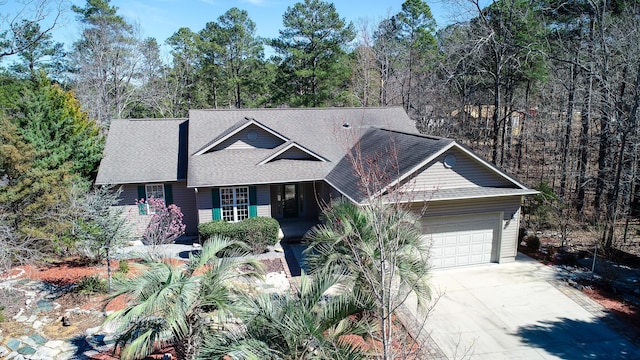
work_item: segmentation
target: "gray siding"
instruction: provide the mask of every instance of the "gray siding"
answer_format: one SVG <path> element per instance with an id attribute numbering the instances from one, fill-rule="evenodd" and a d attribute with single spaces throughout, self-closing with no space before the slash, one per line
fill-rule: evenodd
<path id="1" fill-rule="evenodd" d="M 138 196 L 138 185 L 132 184 L 127 184 L 122 186 L 122 192 L 120 196 L 120 201 L 119 206 L 124 207 L 123 217 L 124 215 L 131 227 L 131 230 L 134 237 L 142 237 L 147 226 L 150 220 L 150 215 L 139 215 L 138 206 L 134 204 Z"/>
<path id="2" fill-rule="evenodd" d="M 143 186 L 146 184 L 127 184 L 122 186 L 123 190 L 120 197 L 120 201 L 119 205 L 125 208 L 124 214 L 127 218 L 128 222 L 132 227 L 132 232 L 135 237 L 142 237 L 151 217 L 150 215 L 140 215 L 138 208 L 135 202 L 138 197 L 138 186 Z M 183 221 L 186 227 L 185 232 L 188 235 L 197 234 L 197 223 L 195 197 L 192 189 L 188 189 L 185 182 L 171 182 L 166 184 L 170 184 L 172 189 L 173 199 L 173 203 L 179 207 L 184 215 Z"/>
<path id="3" fill-rule="evenodd" d="M 511 262 L 515 261 L 515 256 L 517 255 L 517 251 L 520 216 L 520 207 L 513 215 L 513 218 L 504 216 L 502 232 L 502 240 L 500 251 L 500 257 L 499 262 Z"/>
<path id="4" fill-rule="evenodd" d="M 270 189 L 270 185 L 260 185 L 256 186 L 257 208 L 257 215 L 261 217 L 271 217 L 271 206 Z"/>
<path id="5" fill-rule="evenodd" d="M 414 209 L 424 206 L 426 207 L 424 215 L 429 217 L 434 216 L 458 215 L 504 211 L 504 219 L 509 219 L 520 209 L 521 200 L 521 196 L 512 196 L 510 197 L 487 198 L 481 199 L 458 200 L 446 201 L 432 201 L 425 204 L 421 204 L 414 205 Z"/>
<path id="6" fill-rule="evenodd" d="M 196 197 L 194 189 L 187 188 L 185 183 L 172 183 L 173 199 L 174 204 L 180 208 L 184 216 L 183 221 L 186 227 L 185 232 L 188 235 L 197 235 L 198 231 L 197 227 L 198 225 L 198 212 L 196 206 Z"/>
<path id="7" fill-rule="evenodd" d="M 454 148 L 440 155 L 435 161 L 428 165 L 424 169 L 419 170 L 419 174 L 414 177 L 404 185 L 404 190 L 427 191 L 431 191 L 441 189 L 466 188 L 473 187 L 514 187 L 511 183 L 502 177 L 498 175 L 492 170 L 482 165 L 476 160 L 459 150 Z M 451 168 L 446 168 L 443 162 L 445 157 L 450 154 L 456 156 L 456 164 Z"/>
<path id="8" fill-rule="evenodd" d="M 215 146 L 212 150 L 231 149 L 250 149 L 255 148 L 272 149 L 284 143 L 283 140 L 257 126 L 252 125 L 231 136 L 230 138 Z M 253 131 L 257 134 L 257 139 L 249 139 L 248 134 Z"/>
<path id="9" fill-rule="evenodd" d="M 199 223 L 204 223 L 209 222 L 213 220 L 212 207 L 212 192 L 210 188 L 199 188 L 197 197 L 198 209 L 198 215 Z"/>

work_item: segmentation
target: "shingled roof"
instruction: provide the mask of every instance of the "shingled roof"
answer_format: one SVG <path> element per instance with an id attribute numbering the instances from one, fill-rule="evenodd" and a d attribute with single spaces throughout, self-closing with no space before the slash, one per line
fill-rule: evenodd
<path id="1" fill-rule="evenodd" d="M 371 127 L 383 127 L 410 133 L 417 133 L 414 123 L 401 108 L 304 108 L 302 109 L 249 109 L 227 110 L 191 110 L 189 116 L 189 154 L 188 187 L 223 186 L 322 180 L 342 159 L 355 142 Z M 243 127 L 249 121 L 287 138 L 286 143 L 295 143 L 300 148 L 325 161 L 280 159 L 276 161 L 263 162 L 279 152 L 282 148 L 228 149 L 221 151 L 202 151 L 213 146 L 212 139 L 220 139 L 219 134 L 230 134 Z"/>
<path id="2" fill-rule="evenodd" d="M 114 184 L 164 182 L 185 180 L 187 173 L 187 155 L 188 119 L 118 119 L 112 120 L 104 151 L 104 155 L 97 175 L 96 184 Z"/>
<path id="3" fill-rule="evenodd" d="M 361 203 L 375 192 L 381 191 L 388 185 L 409 172 L 427 159 L 438 153 L 455 141 L 450 139 L 396 131 L 385 129 L 370 128 L 360 139 L 326 177 L 326 181 L 356 203 Z"/>
<path id="4" fill-rule="evenodd" d="M 293 109 L 190 110 L 189 119 L 169 119 L 113 120 L 97 178 L 96 184 L 114 184 L 186 181 L 188 187 L 213 187 L 300 182 L 323 180 L 356 203 L 365 203 L 370 195 L 385 196 L 385 189 L 394 184 L 403 182 L 444 152 L 455 147 L 466 153 L 492 172 L 504 178 L 511 186 L 496 188 L 458 189 L 454 192 L 441 191 L 428 196 L 435 200 L 462 198 L 525 195 L 532 191 L 451 139 L 422 135 L 418 133 L 414 123 L 401 108 L 306 108 Z M 261 131 L 271 142 L 262 146 L 236 146 L 236 141 L 248 141 L 250 131 Z M 369 181 L 371 195 L 362 186 L 363 181 Z"/>

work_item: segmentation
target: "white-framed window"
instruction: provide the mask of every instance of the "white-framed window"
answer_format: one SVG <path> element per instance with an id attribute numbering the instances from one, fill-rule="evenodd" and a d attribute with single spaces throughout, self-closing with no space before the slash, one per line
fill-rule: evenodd
<path id="1" fill-rule="evenodd" d="M 249 187 L 231 187 L 229 188 L 220 188 L 220 200 L 222 219 L 229 222 L 236 222 L 249 218 Z"/>
<path id="2" fill-rule="evenodd" d="M 149 214 L 155 214 L 156 210 L 154 207 L 149 205 L 149 200 L 150 198 L 162 200 L 163 202 L 165 201 L 164 184 L 148 184 L 145 186 L 146 194 L 146 201 Z"/>

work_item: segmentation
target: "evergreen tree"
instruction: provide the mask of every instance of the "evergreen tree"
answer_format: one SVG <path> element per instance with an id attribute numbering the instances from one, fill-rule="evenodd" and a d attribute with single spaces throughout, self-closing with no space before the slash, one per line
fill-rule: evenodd
<path id="1" fill-rule="evenodd" d="M 69 224 L 61 218 L 68 202 L 70 190 L 76 183 L 88 182 L 95 174 L 102 153 L 103 139 L 98 126 L 82 111 L 72 92 L 63 91 L 58 85 L 52 83 L 42 74 L 38 79 L 27 86 L 24 81 L 14 79 L 14 83 L 22 84 L 22 96 L 15 106 L 16 110 L 9 116 L 2 116 L 2 145 L 0 149 L 0 167 L 4 185 L 0 187 L 0 207 L 5 209 L 7 219 L 23 239 L 36 239 L 41 241 L 41 248 L 51 250 L 55 240 L 67 230 Z"/>
<path id="2" fill-rule="evenodd" d="M 43 33 L 39 24 L 24 20 L 19 25 L 19 29 L 16 33 L 16 40 L 17 46 L 22 50 L 17 53 L 21 61 L 12 65 L 10 69 L 19 74 L 23 74 L 35 78 L 37 75 L 38 70 L 42 70 L 54 77 L 62 73 L 64 66 L 63 58 L 65 54 L 62 43 L 54 42 L 50 33 Z"/>
<path id="3" fill-rule="evenodd" d="M 203 107 L 204 98 L 201 84 L 203 82 L 198 72 L 202 64 L 202 59 L 200 51 L 200 35 L 187 28 L 181 28 L 167 39 L 166 43 L 172 48 L 171 52 L 173 65 L 169 72 L 168 81 L 170 109 L 170 114 L 175 117 L 182 116 L 187 116 L 189 109 Z"/>
<path id="4" fill-rule="evenodd" d="M 402 11 L 392 18 L 393 28 L 397 31 L 396 35 L 403 52 L 402 85 L 403 83 L 402 102 L 406 111 L 408 111 L 419 108 L 418 101 L 418 96 L 414 95 L 422 87 L 418 83 L 422 74 L 434 64 L 434 59 L 437 52 L 436 42 L 434 36 L 436 23 L 426 2 L 422 0 L 407 0 L 402 5 Z"/>
<path id="5" fill-rule="evenodd" d="M 279 69 L 276 80 L 276 101 L 294 106 L 305 106 L 314 107 L 340 104 L 335 99 L 340 97 L 347 86 L 350 77 L 348 62 L 346 56 L 345 45 L 350 43 L 355 37 L 353 25 L 340 18 L 333 4 L 319 0 L 307 0 L 288 8 L 283 17 L 284 30 L 280 30 L 280 38 L 271 40 L 271 44 L 282 57 L 278 59 Z"/>

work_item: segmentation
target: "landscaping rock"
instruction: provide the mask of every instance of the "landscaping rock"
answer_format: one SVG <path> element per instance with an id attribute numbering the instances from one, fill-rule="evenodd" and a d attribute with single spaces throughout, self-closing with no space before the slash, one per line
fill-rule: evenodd
<path id="1" fill-rule="evenodd" d="M 49 311 L 53 309 L 53 305 L 50 301 L 44 300 L 38 300 L 36 304 L 38 311 Z"/>
<path id="2" fill-rule="evenodd" d="M 90 336 L 95 334 L 99 332 L 101 327 L 99 325 L 98 327 L 90 328 L 89 328 L 85 330 L 85 334 L 86 336 Z"/>
<path id="3" fill-rule="evenodd" d="M 61 352 L 61 350 L 57 348 L 52 348 L 44 346 L 43 346 L 39 348 L 38 349 L 32 358 L 48 359 L 52 359 Z"/>
<path id="4" fill-rule="evenodd" d="M 7 360 L 24 360 L 24 356 L 23 356 L 19 354 L 15 351 L 13 351 L 4 359 Z"/>
<path id="5" fill-rule="evenodd" d="M 60 340 L 50 340 L 45 343 L 44 346 L 50 348 L 58 348 L 62 349 L 62 348 L 65 343 L 64 341 Z"/>
<path id="6" fill-rule="evenodd" d="M 42 336 L 38 334 L 33 334 L 28 337 L 30 338 L 38 345 L 44 345 L 46 342 L 47 344 L 47 339 Z"/>
<path id="7" fill-rule="evenodd" d="M 76 357 L 76 351 L 74 350 L 75 351 L 70 351 L 64 352 L 60 354 L 57 356 L 57 360 L 66 360 L 75 359 Z"/>
<path id="8" fill-rule="evenodd" d="M 37 345 L 35 341 L 29 337 L 27 336 L 22 336 L 20 339 L 22 343 L 23 347 L 25 345 L 27 346 L 36 347 Z"/>
<path id="9" fill-rule="evenodd" d="M 32 355 L 36 353 L 36 349 L 30 346 L 25 346 L 20 348 L 16 351 L 20 354 L 25 355 Z"/>
<path id="10" fill-rule="evenodd" d="M 15 351 L 20 347 L 22 343 L 20 340 L 12 338 L 13 339 L 9 339 L 6 343 L 6 345 L 10 350 Z"/>
<path id="11" fill-rule="evenodd" d="M 7 355 L 8 353 L 9 355 L 9 349 L 5 348 L 7 347 L 1 346 L 0 347 L 0 357 L 3 357 Z"/>

